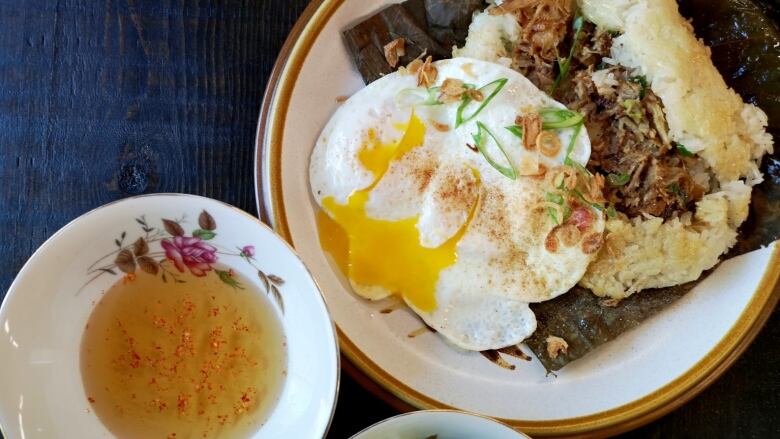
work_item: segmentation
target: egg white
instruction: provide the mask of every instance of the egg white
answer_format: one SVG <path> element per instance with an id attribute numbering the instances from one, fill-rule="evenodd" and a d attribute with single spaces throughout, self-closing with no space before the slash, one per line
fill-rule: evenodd
<path id="1" fill-rule="evenodd" d="M 563 147 L 556 157 L 538 157 L 523 148 L 520 140 L 503 127 L 514 125 L 516 115 L 546 107 L 565 108 L 537 88 L 522 75 L 502 65 L 466 58 L 437 61 L 438 85 L 448 78 L 460 79 L 479 87 L 501 78 L 508 80 L 505 86 L 473 121 L 454 127 L 458 104 L 430 106 L 411 103 L 410 90 L 418 89 L 416 76 L 398 72 L 387 75 L 357 92 L 339 108 L 323 130 L 311 156 L 309 174 L 314 199 L 321 205 L 326 196 L 344 205 L 351 194 L 374 184 L 374 175 L 361 164 L 358 155 L 370 128 L 385 144 L 399 139 L 412 112 L 426 125 L 425 143 L 393 161 L 384 176 L 372 187 L 365 211 L 372 218 L 394 221 L 416 216 L 421 246 L 435 248 L 451 238 L 466 225 L 466 230 L 457 245 L 457 261 L 440 273 L 436 288 L 436 309 L 428 313 L 412 307 L 428 324 L 457 346 L 471 350 L 495 349 L 519 343 L 535 330 L 536 320 L 528 304 L 553 298 L 569 290 L 583 275 L 592 257 L 575 248 L 564 248 L 552 255 L 544 249 L 544 240 L 554 224 L 531 208 L 545 197 L 542 181 L 524 175 L 512 180 L 495 170 L 484 157 L 465 146 L 474 143 L 475 119 L 484 123 L 503 146 L 515 166 L 519 168 L 524 160 L 539 159 L 548 169 L 562 163 L 573 129 L 555 131 Z M 584 165 L 590 156 L 590 141 L 584 128 L 575 140 L 570 158 Z M 374 285 L 352 284 L 356 292 L 369 299 L 379 299 L 392 293 Z M 491 140 L 487 148 L 492 157 L 503 160 L 503 155 Z M 599 214 L 593 231 L 601 233 L 604 227 L 604 219 Z M 445 196 L 453 187 L 461 190 L 459 197 Z M 447 124 L 450 130 L 440 132 L 436 124 Z"/>

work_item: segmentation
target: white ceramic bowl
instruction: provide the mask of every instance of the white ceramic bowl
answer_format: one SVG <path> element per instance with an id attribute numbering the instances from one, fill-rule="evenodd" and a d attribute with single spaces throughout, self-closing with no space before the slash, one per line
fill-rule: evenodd
<path id="1" fill-rule="evenodd" d="M 351 439 L 425 439 L 435 435 L 437 439 L 476 439 L 480 438 L 501 439 L 517 439 L 529 437 L 507 426 L 489 418 L 463 412 L 446 410 L 430 410 L 406 413 L 384 420 L 354 435 Z"/>
<path id="2" fill-rule="evenodd" d="M 137 197 L 110 204 L 89 212 L 64 227 L 41 246 L 24 266 L 13 283 L 0 309 L 0 424 L 6 439 L 59 438 L 103 438 L 112 436 L 89 407 L 80 375 L 79 350 L 83 328 L 99 296 L 124 274 L 112 265 L 120 246 L 128 249 L 139 236 L 148 236 L 150 251 L 160 251 L 160 240 L 170 234 L 162 222 L 163 218 L 176 220 L 187 236 L 200 227 L 200 214 L 208 211 L 214 223 L 216 236 L 207 241 L 219 249 L 233 249 L 234 256 L 218 254 L 218 263 L 227 264 L 243 276 L 256 282 L 260 291 L 266 291 L 257 269 L 285 280 L 268 283 L 268 289 L 287 339 L 287 376 L 278 402 L 267 422 L 252 438 L 311 438 L 324 436 L 332 417 L 338 391 L 339 359 L 334 329 L 318 287 L 309 272 L 290 247 L 257 219 L 226 204 L 197 196 L 166 194 Z M 237 254 L 246 246 L 254 246 L 254 257 L 252 261 Z M 276 300 L 271 288 L 274 282 L 279 293 Z M 113 272 L 94 270 L 106 266 Z"/>

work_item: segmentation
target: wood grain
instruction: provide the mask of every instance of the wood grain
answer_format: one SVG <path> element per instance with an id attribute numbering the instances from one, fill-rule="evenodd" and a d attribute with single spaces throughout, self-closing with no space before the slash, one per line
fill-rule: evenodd
<path id="1" fill-rule="evenodd" d="M 134 194 L 154 192 L 186 192 L 217 198 L 256 214 L 253 183 L 254 135 L 265 81 L 287 33 L 307 2 L 300 0 L 147 1 L 135 0 L 19 0 L 0 2 L 0 232 L 0 295 L 4 295 L 18 270 L 44 240 L 69 221 L 97 206 Z M 765 329 L 743 357 L 710 388 L 681 409 L 625 437 L 780 437 L 780 370 L 776 367 L 780 358 L 780 320 L 777 310 Z M 343 374 L 339 404 L 330 437 L 343 438 L 395 412 Z"/>

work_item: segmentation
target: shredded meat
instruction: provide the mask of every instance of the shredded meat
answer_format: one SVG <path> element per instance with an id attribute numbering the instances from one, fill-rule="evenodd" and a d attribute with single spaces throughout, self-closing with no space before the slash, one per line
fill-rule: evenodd
<path id="1" fill-rule="evenodd" d="M 647 214 L 668 219 L 689 210 L 709 189 L 709 177 L 703 164 L 697 157 L 685 157 L 678 152 L 677 147 L 668 137 L 668 129 L 661 100 L 653 92 L 642 77 L 634 76 L 624 67 L 605 64 L 601 60 L 609 54 L 612 37 L 608 32 L 595 29 L 590 22 L 583 27 L 583 45 L 574 60 L 569 82 L 562 87 L 559 97 L 567 106 L 584 114 L 592 149 L 588 169 L 608 176 L 604 189 L 606 199 L 620 211 L 631 217 Z"/>
<path id="2" fill-rule="evenodd" d="M 609 31 L 602 29 L 597 29 L 594 24 L 586 21 L 583 25 L 581 39 L 582 45 L 579 50 L 575 51 L 574 61 L 580 65 L 580 68 L 600 64 L 604 58 L 609 56 L 611 51 L 613 36 Z"/>
<path id="3" fill-rule="evenodd" d="M 711 189 L 709 170 L 701 159 L 680 154 L 678 146 L 670 140 L 662 102 L 652 91 L 644 78 L 636 76 L 625 68 L 607 63 L 614 35 L 586 21 L 582 28 L 567 75 L 555 90 L 555 98 L 585 116 L 585 123 L 592 145 L 591 157 L 587 167 L 600 182 L 598 190 L 589 197 L 598 203 L 605 202 L 630 217 L 650 215 L 668 219 L 693 209 L 695 202 Z M 569 0 L 509 0 L 490 10 L 495 14 L 513 13 L 522 29 L 513 59 L 513 68 L 523 74 L 542 90 L 550 90 L 558 74 L 557 60 L 568 56 L 575 35 L 571 27 L 573 12 Z M 524 125 L 524 132 L 528 133 L 530 129 Z M 597 197 L 603 191 L 604 198 Z"/>

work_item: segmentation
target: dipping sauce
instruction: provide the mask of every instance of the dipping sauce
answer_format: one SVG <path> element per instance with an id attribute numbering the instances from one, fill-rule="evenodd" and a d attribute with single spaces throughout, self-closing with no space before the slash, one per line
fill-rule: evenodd
<path id="1" fill-rule="evenodd" d="M 119 438 L 246 438 L 258 430 L 275 406 L 285 377 L 286 349 L 280 322 L 265 293 L 237 274 L 232 276 L 243 289 L 230 287 L 213 272 L 202 278 L 188 273 L 178 277 L 182 282 L 163 282 L 161 278 L 140 272 L 122 279 L 106 292 L 94 308 L 84 332 L 81 345 L 81 373 L 90 406 L 109 430 Z"/>

